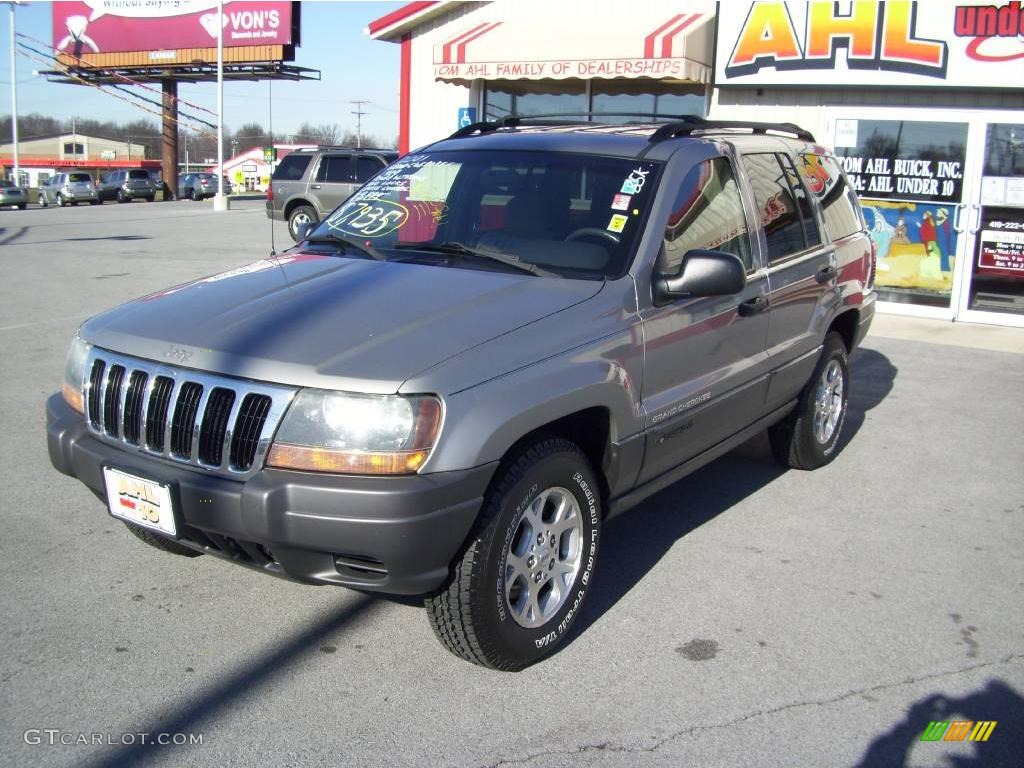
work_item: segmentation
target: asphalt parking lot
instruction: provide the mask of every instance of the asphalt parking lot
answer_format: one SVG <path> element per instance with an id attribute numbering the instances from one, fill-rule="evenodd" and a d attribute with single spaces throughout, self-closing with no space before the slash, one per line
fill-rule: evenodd
<path id="1" fill-rule="evenodd" d="M 886 320 L 852 360 L 853 384 L 845 447 L 832 465 L 813 473 L 784 471 L 769 459 L 764 440 L 754 440 L 608 525 L 593 591 L 573 637 L 554 657 L 519 674 L 492 673 L 460 661 L 440 648 L 418 605 L 343 590 L 292 585 L 207 557 L 184 559 L 151 550 L 129 534 L 81 484 L 50 469 L 45 446 L 44 400 L 60 386 L 64 356 L 73 331 L 87 316 L 128 298 L 253 261 L 269 253 L 270 228 L 260 201 L 245 201 L 226 214 L 189 202 L 0 212 L 0 447 L 0 634 L 0 764 L 24 766 L 299 766 L 1018 766 L 1024 749 L 1024 331 L 987 349 L 972 348 L 945 326 L 911 337 Z M 986 743 L 921 743 L 920 735 L 931 720 L 998 721 Z M 141 745 L 140 734 L 185 734 L 199 744 Z M 277 246 L 289 244 L 283 224 L 278 226 Z"/>

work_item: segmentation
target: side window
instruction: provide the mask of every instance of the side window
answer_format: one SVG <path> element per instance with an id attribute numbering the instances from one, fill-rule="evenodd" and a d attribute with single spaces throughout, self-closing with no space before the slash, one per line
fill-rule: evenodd
<path id="1" fill-rule="evenodd" d="M 355 178 L 358 183 L 364 183 L 385 166 L 375 157 L 369 156 L 356 156 L 355 161 Z"/>
<path id="2" fill-rule="evenodd" d="M 301 180 L 312 158 L 310 154 L 292 153 L 287 155 L 281 160 L 273 174 L 273 181 L 294 181 Z"/>
<path id="3" fill-rule="evenodd" d="M 737 255 L 750 273 L 754 267 L 748 229 L 736 180 L 728 158 L 718 157 L 698 163 L 687 175 L 679 190 L 665 231 L 662 255 L 659 260 L 658 269 L 662 274 L 671 274 L 677 270 L 686 252 L 692 249 L 718 250 Z"/>
<path id="4" fill-rule="evenodd" d="M 796 177 L 792 164 L 783 156 L 772 153 L 744 155 L 762 225 L 765 231 L 769 265 L 773 264 L 820 243 L 820 236 L 805 189 Z"/>
<path id="5" fill-rule="evenodd" d="M 791 158 L 785 154 L 778 154 L 778 159 L 783 169 L 792 194 L 797 204 L 798 211 L 801 217 L 806 240 L 806 247 L 811 248 L 822 244 L 822 239 L 813 205 L 806 188 L 797 173 Z"/>
<path id="6" fill-rule="evenodd" d="M 845 237 L 863 229 L 859 205 L 846 177 L 834 155 L 804 153 L 799 156 L 799 171 L 807 187 L 817 198 L 823 212 L 826 230 L 833 239 Z"/>
<path id="7" fill-rule="evenodd" d="M 347 155 L 325 155 L 321 159 L 317 174 L 317 181 L 332 183 L 349 183 L 353 181 L 353 169 L 352 158 Z"/>

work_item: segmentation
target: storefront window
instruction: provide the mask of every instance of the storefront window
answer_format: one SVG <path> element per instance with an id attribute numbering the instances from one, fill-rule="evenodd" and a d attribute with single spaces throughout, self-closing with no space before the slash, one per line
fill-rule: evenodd
<path id="1" fill-rule="evenodd" d="M 692 115 L 705 116 L 705 98 L 703 86 L 691 84 L 677 84 L 646 79 L 592 82 L 592 112 L 629 113 L 633 115 Z M 629 117 L 609 117 L 600 121 L 612 123 L 629 121 Z"/>
<path id="2" fill-rule="evenodd" d="M 888 120 L 841 120 L 837 128 L 848 141 L 848 146 L 836 150 L 851 183 L 860 196 L 860 201 L 871 235 L 878 249 L 877 287 L 883 300 L 949 307 L 958 234 L 953 230 L 953 218 L 962 200 L 962 183 L 968 127 L 966 123 L 919 122 Z"/>
<path id="3" fill-rule="evenodd" d="M 564 114 L 587 112 L 587 101 L 585 81 L 569 79 L 568 80 L 508 81 L 492 81 L 487 84 L 484 112 L 486 120 L 494 120 L 513 114 L 523 115 L 538 114 Z"/>
<path id="4" fill-rule="evenodd" d="M 586 81 L 575 79 L 566 80 L 510 81 L 495 80 L 487 83 L 484 102 L 485 119 L 494 120 L 512 114 L 526 115 L 537 114 L 574 114 L 590 112 L 629 113 L 630 116 L 599 118 L 601 122 L 620 123 L 630 121 L 630 117 L 659 114 L 676 115 L 705 115 L 705 89 L 703 85 L 645 79 L 606 81 L 591 81 L 591 97 L 588 104 Z"/>

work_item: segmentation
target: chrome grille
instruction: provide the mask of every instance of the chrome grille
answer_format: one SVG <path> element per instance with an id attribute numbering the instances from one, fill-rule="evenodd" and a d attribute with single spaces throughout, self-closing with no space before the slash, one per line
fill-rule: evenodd
<path id="1" fill-rule="evenodd" d="M 217 375 L 129 357 L 93 347 L 84 384 L 87 407 L 86 422 L 92 433 L 105 441 L 181 464 L 187 464 L 234 478 L 248 477 L 260 468 L 277 425 L 296 390 L 292 388 Z"/>

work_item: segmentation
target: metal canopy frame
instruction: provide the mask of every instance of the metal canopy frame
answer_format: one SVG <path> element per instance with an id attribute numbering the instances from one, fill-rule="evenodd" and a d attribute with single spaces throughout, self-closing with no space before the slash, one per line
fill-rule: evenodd
<path id="1" fill-rule="evenodd" d="M 59 69 L 40 71 L 49 81 L 83 86 L 82 79 L 94 85 L 124 84 L 126 78 L 141 82 L 156 83 L 170 80 L 189 83 L 217 81 L 217 63 L 197 62 L 188 64 L 112 67 L 89 67 L 69 66 Z M 278 62 L 246 62 L 242 63 L 224 63 L 223 76 L 225 80 L 236 81 L 273 79 L 278 80 L 321 80 L 321 70 Z"/>

